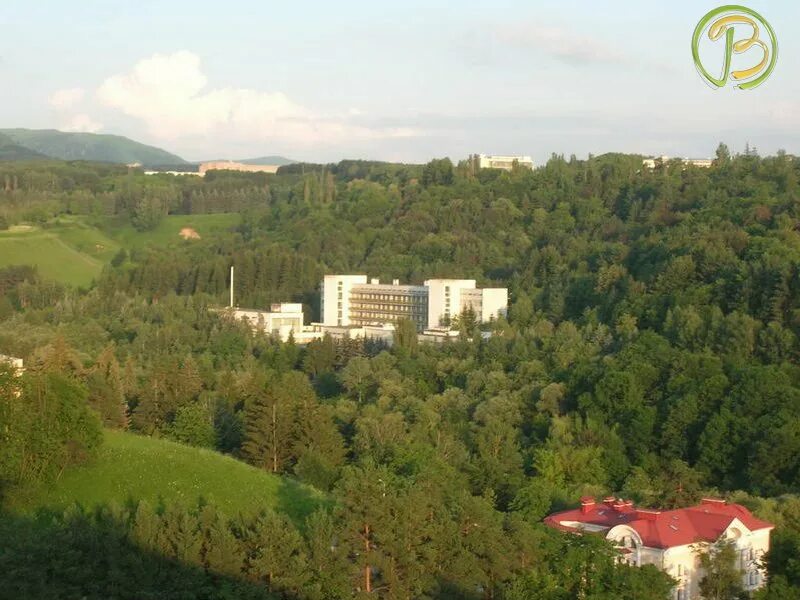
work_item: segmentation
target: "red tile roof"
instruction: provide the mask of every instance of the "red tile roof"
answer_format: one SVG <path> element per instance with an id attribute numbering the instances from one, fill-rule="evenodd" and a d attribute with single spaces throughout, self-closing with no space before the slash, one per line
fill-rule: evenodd
<path id="1" fill-rule="evenodd" d="M 632 502 L 606 498 L 602 503 L 596 503 L 590 498 L 582 498 L 582 508 L 552 514 L 543 521 L 548 525 L 564 531 L 580 531 L 580 524 L 594 525 L 608 529 L 623 523 L 635 530 L 646 547 L 667 548 L 701 542 L 715 542 L 734 520 L 738 519 L 750 531 L 774 528 L 772 524 L 754 517 L 749 510 L 739 504 L 729 504 L 721 500 L 704 499 L 700 505 L 676 510 L 659 511 L 634 508 Z"/>

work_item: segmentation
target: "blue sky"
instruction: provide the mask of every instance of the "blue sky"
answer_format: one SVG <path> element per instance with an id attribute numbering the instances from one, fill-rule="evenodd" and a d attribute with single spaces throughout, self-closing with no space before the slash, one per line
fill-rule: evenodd
<path id="1" fill-rule="evenodd" d="M 554 152 L 582 156 L 614 151 L 698 157 L 711 155 L 721 139 L 740 151 L 748 140 L 765 154 L 781 149 L 800 154 L 800 85 L 797 77 L 800 46 L 800 3 L 756 0 L 744 3 L 763 14 L 776 30 L 782 50 L 774 75 L 756 91 L 712 90 L 701 81 L 692 62 L 689 43 L 694 26 L 707 11 L 723 3 L 703 0 L 660 2 L 497 1 L 448 3 L 429 0 L 387 4 L 378 2 L 156 1 L 83 0 L 74 2 L 5 0 L 0 7 L 0 127 L 56 128 L 122 134 L 175 152 L 189 159 L 281 154 L 308 161 L 353 158 L 417 161 L 448 155 L 456 159 L 475 152 L 532 154 L 539 163 Z"/>

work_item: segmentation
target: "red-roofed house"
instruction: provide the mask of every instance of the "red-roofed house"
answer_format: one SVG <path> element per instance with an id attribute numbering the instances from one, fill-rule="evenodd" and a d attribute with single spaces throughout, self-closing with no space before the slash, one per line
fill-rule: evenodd
<path id="1" fill-rule="evenodd" d="M 711 544 L 726 539 L 735 543 L 739 558 L 737 567 L 742 571 L 744 589 L 756 590 L 765 584 L 765 574 L 759 562 L 769 549 L 772 524 L 756 518 L 743 506 L 714 499 L 704 499 L 698 506 L 666 511 L 639 509 L 632 502 L 609 497 L 600 502 L 590 497 L 583 497 L 579 508 L 550 515 L 545 520 L 546 524 L 557 529 L 576 533 L 587 532 L 602 534 L 623 549 L 622 559 L 635 566 L 650 564 L 656 565 L 678 581 L 675 591 L 675 600 L 692 600 L 699 597 L 699 583 L 703 576 L 698 554 Z"/>

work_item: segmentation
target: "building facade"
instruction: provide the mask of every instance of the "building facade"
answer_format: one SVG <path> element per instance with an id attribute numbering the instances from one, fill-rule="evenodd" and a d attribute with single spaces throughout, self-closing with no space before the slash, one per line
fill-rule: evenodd
<path id="1" fill-rule="evenodd" d="M 11 356 L 0 354 L 0 363 L 8 367 L 12 372 L 14 377 L 21 378 L 25 371 L 23 359 Z M 18 398 L 22 395 L 22 389 L 20 385 L 12 384 L 13 395 Z"/>
<path id="2" fill-rule="evenodd" d="M 534 169 L 534 164 L 531 156 L 515 155 L 492 155 L 480 154 L 476 156 L 478 168 L 483 169 L 499 169 L 508 171 L 512 170 L 515 164 L 520 168 Z"/>
<path id="3" fill-rule="evenodd" d="M 19 358 L 0 354 L 0 362 L 6 365 L 11 368 L 16 376 L 21 376 L 24 372 L 24 362 L 22 358 Z"/>
<path id="4" fill-rule="evenodd" d="M 694 166 L 700 168 L 711 168 L 713 165 L 713 159 L 707 158 L 684 158 L 680 159 L 684 166 Z M 643 167 L 653 170 L 658 166 L 666 164 L 673 159 L 668 156 L 664 155 L 665 156 L 647 158 L 643 160 Z"/>
<path id="5" fill-rule="evenodd" d="M 694 600 L 700 598 L 699 585 L 705 574 L 701 568 L 699 554 L 707 551 L 715 543 L 727 540 L 734 544 L 737 554 L 736 565 L 740 572 L 745 590 L 752 591 L 760 588 L 767 582 L 762 563 L 763 556 L 770 548 L 770 533 L 774 526 L 753 516 L 745 507 L 716 499 L 704 499 L 699 505 L 688 508 L 664 511 L 642 509 L 634 506 L 632 502 L 610 497 L 598 503 L 594 498 L 584 497 L 578 509 L 556 513 L 547 517 L 544 523 L 559 530 L 577 533 L 596 533 L 615 543 L 620 549 L 620 559 L 634 566 L 655 565 L 677 581 L 674 591 L 674 600 Z"/>
<path id="6" fill-rule="evenodd" d="M 245 172 L 256 172 L 272 174 L 277 173 L 279 165 L 253 165 L 229 161 L 216 161 L 214 162 L 200 163 L 198 171 L 201 176 L 204 176 L 206 172 L 214 170 L 227 170 Z"/>
<path id="7" fill-rule="evenodd" d="M 507 288 L 476 288 L 476 280 L 442 279 L 427 280 L 421 285 L 401 285 L 397 279 L 390 284 L 382 283 L 377 279 L 368 280 L 367 275 L 328 275 L 322 282 L 321 315 L 322 325 L 329 327 L 368 326 L 394 324 L 403 319 L 408 319 L 416 324 L 418 331 L 433 329 L 448 328 L 453 319 L 468 309 L 474 311 L 477 322 L 487 322 L 506 315 L 508 299 Z"/>

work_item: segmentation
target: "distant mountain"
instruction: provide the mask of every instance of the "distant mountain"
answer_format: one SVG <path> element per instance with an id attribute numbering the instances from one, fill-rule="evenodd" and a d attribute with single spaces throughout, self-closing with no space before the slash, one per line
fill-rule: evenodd
<path id="1" fill-rule="evenodd" d="M 121 136 L 84 133 L 72 133 L 53 130 L 5 129 L 0 129 L 0 134 L 5 135 L 18 145 L 51 158 L 63 160 L 82 160 L 123 164 L 140 163 L 145 166 L 154 165 L 180 165 L 188 163 L 182 158 L 155 147 L 142 144 Z"/>
<path id="2" fill-rule="evenodd" d="M 0 134 L 0 161 L 15 161 L 38 160 L 47 160 L 47 156 L 15 143 L 9 136 Z"/>

